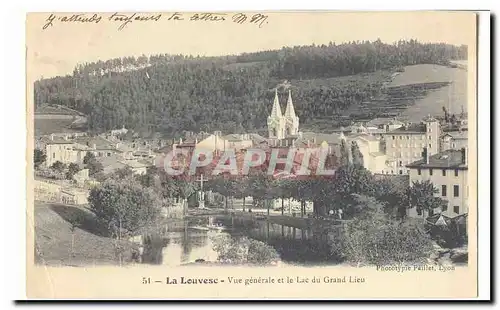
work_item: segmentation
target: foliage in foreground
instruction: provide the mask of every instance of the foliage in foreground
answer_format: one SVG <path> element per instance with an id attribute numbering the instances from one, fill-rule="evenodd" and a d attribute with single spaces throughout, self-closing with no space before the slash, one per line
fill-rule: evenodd
<path id="1" fill-rule="evenodd" d="M 159 217 L 162 205 L 162 201 L 156 193 L 151 189 L 142 187 L 137 181 L 132 178 L 121 180 L 110 179 L 99 186 L 94 188 L 90 192 L 89 199 L 90 208 L 95 214 L 109 229 L 116 236 L 120 236 L 136 234 L 147 229 L 156 222 Z"/>
<path id="2" fill-rule="evenodd" d="M 268 265 L 280 260 L 278 252 L 272 247 L 263 242 L 247 238 L 248 237 L 233 237 L 226 235 L 221 235 L 213 238 L 213 248 L 218 254 L 218 261 L 224 263 L 239 264 L 250 263 L 248 264 Z"/>
<path id="3" fill-rule="evenodd" d="M 364 204 L 363 209 L 367 210 L 366 216 L 361 216 L 356 218 L 351 222 L 346 225 L 337 248 L 333 250 L 339 251 L 346 261 L 357 264 L 373 264 L 377 265 L 406 262 L 422 262 L 428 257 L 432 247 L 432 241 L 427 234 L 424 233 L 422 228 L 409 222 L 402 222 L 389 219 L 383 212 L 383 204 L 378 203 L 375 199 L 360 199 L 360 204 Z"/>

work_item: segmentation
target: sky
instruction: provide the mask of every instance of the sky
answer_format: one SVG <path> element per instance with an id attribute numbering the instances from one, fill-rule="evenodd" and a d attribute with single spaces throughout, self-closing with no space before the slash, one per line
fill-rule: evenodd
<path id="1" fill-rule="evenodd" d="M 32 13 L 27 16 L 27 63 L 28 79 L 37 79 L 69 74 L 78 63 L 90 62 L 118 57 L 160 54 L 224 55 L 280 48 L 284 46 L 337 43 L 360 40 L 375 40 L 379 38 L 386 43 L 392 43 L 401 39 L 416 39 L 422 42 L 443 42 L 458 45 L 474 45 L 476 36 L 475 15 L 469 12 L 285 12 L 260 13 L 268 16 L 262 24 L 248 23 L 253 13 L 244 13 L 248 19 L 242 24 L 234 23 L 232 18 L 237 12 L 227 12 L 224 21 L 190 21 L 189 18 L 195 13 L 182 13 L 183 20 L 168 20 L 172 13 L 162 13 L 158 21 L 133 21 L 125 26 L 122 30 L 118 30 L 123 21 L 109 21 L 110 13 L 96 13 L 96 17 L 101 18 L 100 22 L 63 22 L 58 19 L 70 18 L 72 14 L 55 13 L 55 18 L 49 27 L 41 29 L 48 21 L 50 13 Z M 160 13 L 137 13 L 143 17 L 156 17 Z M 91 17 L 94 13 L 86 13 L 84 17 Z M 119 13 L 129 17 L 132 13 Z"/>

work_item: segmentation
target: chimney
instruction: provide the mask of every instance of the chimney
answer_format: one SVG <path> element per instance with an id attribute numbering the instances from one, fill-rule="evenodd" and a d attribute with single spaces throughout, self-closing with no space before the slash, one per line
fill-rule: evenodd
<path id="1" fill-rule="evenodd" d="M 51 134 L 50 136 L 50 140 L 53 141 L 54 139 L 54 134 Z"/>
<path id="2" fill-rule="evenodd" d="M 429 164 L 429 157 L 430 155 L 428 150 L 427 147 L 424 147 L 423 149 L 422 156 L 424 159 L 426 164 Z"/>
<path id="3" fill-rule="evenodd" d="M 468 149 L 466 148 L 462 148 L 461 150 L 461 154 L 462 164 L 467 165 L 468 165 Z"/>
<path id="4" fill-rule="evenodd" d="M 94 142 L 93 147 L 93 149 L 96 149 L 96 144 Z"/>

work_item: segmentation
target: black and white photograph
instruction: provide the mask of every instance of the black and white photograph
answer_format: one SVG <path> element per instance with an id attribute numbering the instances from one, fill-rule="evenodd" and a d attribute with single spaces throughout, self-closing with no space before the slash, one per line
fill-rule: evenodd
<path id="1" fill-rule="evenodd" d="M 28 16 L 28 71 L 33 81 L 29 83 L 30 141 L 33 241 L 33 262 L 37 267 L 78 268 L 114 267 L 123 269 L 149 267 L 267 268 L 268 275 L 281 268 L 326 267 L 368 269 L 384 274 L 402 272 L 445 274 L 469 266 L 470 252 L 470 212 L 476 216 L 476 170 L 476 146 L 475 93 L 470 70 L 476 69 L 474 13 L 428 12 L 422 27 L 414 26 L 422 13 L 232 12 L 189 12 L 135 13 L 34 13 Z M 320 274 L 322 284 L 370 282 L 359 271 L 356 275 Z M 158 279 L 169 284 L 198 283 L 187 277 L 169 277 L 167 273 Z M 142 284 L 156 281 L 145 276 Z"/>

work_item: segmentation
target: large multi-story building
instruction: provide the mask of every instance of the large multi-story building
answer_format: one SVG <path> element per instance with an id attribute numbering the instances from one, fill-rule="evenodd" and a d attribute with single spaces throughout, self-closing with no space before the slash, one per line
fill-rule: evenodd
<path id="1" fill-rule="evenodd" d="M 460 150 L 447 150 L 434 155 L 426 154 L 424 149 L 424 159 L 413 162 L 406 166 L 410 171 L 409 176 L 410 186 L 416 181 L 430 181 L 438 191 L 437 195 L 448 201 L 447 205 L 439 210 L 433 210 L 429 216 L 435 213 L 441 213 L 449 217 L 453 217 L 468 213 L 468 170 L 467 147 Z M 411 216 L 417 216 L 416 208 L 412 208 L 409 214 Z"/>
<path id="2" fill-rule="evenodd" d="M 389 157 L 385 174 L 409 174 L 409 169 L 405 166 L 419 159 L 425 147 L 430 155 L 439 153 L 440 147 L 441 128 L 439 121 L 429 116 L 420 123 L 416 124 L 408 124 L 400 123 L 396 125 L 396 129 L 388 124 L 387 131 L 382 134 L 385 144 L 385 154 Z"/>

